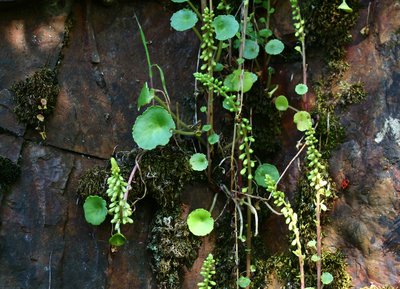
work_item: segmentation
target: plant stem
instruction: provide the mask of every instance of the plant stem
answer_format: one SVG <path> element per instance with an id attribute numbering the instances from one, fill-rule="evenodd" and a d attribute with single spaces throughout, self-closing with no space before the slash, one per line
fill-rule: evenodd
<path id="1" fill-rule="evenodd" d="M 192 27 L 192 29 L 200 41 L 202 41 L 202 37 L 200 33 L 196 27 Z"/>
<path id="2" fill-rule="evenodd" d="M 302 46 L 302 61 L 303 79 L 303 84 L 307 85 L 307 73 L 306 54 L 306 50 L 305 41 L 305 37 L 303 34 L 303 38 L 301 42 Z M 308 111 L 308 103 L 307 92 L 303 97 L 303 101 L 305 106 L 305 110 Z M 320 289 L 319 287 L 318 289 Z"/>
<path id="3" fill-rule="evenodd" d="M 189 5 L 199 18 L 200 19 L 202 19 L 202 16 L 198 9 L 195 7 L 191 1 L 187 1 Z"/>
<path id="4" fill-rule="evenodd" d="M 321 226 L 320 222 L 321 212 L 321 205 L 320 194 L 317 190 L 316 197 L 316 224 L 317 244 L 317 256 L 319 257 L 317 263 L 316 261 L 317 273 L 317 289 L 321 289 L 321 257 L 322 259 L 321 252 L 322 243 L 321 232 Z"/>
<path id="5" fill-rule="evenodd" d="M 177 129 L 173 130 L 172 131 L 172 132 L 178 134 L 188 136 L 194 136 L 196 135 L 196 131 L 184 131 Z"/>
<path id="6" fill-rule="evenodd" d="M 217 53 L 215 59 L 216 63 L 217 61 L 218 63 L 221 56 L 223 41 L 220 41 L 218 47 Z"/>

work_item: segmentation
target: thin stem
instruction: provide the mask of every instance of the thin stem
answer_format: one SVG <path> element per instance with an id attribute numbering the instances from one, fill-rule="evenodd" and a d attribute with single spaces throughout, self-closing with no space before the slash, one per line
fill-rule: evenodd
<path id="1" fill-rule="evenodd" d="M 320 194 L 317 190 L 316 197 L 316 223 L 317 243 L 317 256 L 319 257 L 317 263 L 316 261 L 317 273 L 317 289 L 321 289 L 321 257 L 322 259 L 321 252 L 322 243 L 321 230 L 320 216 L 321 214 L 321 205 Z"/>
<path id="2" fill-rule="evenodd" d="M 197 132 L 195 131 L 184 131 L 177 129 L 171 131 L 174 132 L 172 133 L 183 135 L 189 136 L 193 136 L 197 135 Z"/>
<path id="3" fill-rule="evenodd" d="M 191 1 L 187 1 L 189 5 L 199 18 L 200 19 L 202 19 L 202 16 L 198 9 L 195 7 Z"/>
<path id="4" fill-rule="evenodd" d="M 284 176 L 291 165 L 297 158 L 306 146 L 306 144 L 304 144 L 298 152 L 292 159 L 286 167 L 282 174 L 280 176 L 276 183 L 277 185 L 283 177 Z"/>
<path id="5" fill-rule="evenodd" d="M 221 55 L 222 51 L 223 41 L 220 41 L 218 45 L 218 48 L 217 53 L 215 57 L 215 61 L 218 62 L 219 62 Z"/>
<path id="6" fill-rule="evenodd" d="M 200 41 L 202 41 L 202 37 L 200 33 L 196 27 L 192 27 L 192 29 Z"/>
<path id="7" fill-rule="evenodd" d="M 142 28 L 138 19 L 137 15 L 135 13 L 135 16 L 134 16 L 138 25 L 141 37 L 142 43 L 144 47 L 146 56 L 146 59 L 148 64 L 149 76 L 150 84 L 150 88 L 153 88 L 153 79 L 152 66 L 150 57 L 148 49 L 147 43 L 144 32 Z"/>

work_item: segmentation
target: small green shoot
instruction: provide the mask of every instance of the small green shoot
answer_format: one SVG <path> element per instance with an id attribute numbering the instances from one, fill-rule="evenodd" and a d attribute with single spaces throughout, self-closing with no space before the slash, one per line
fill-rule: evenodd
<path id="1" fill-rule="evenodd" d="M 113 246 L 120 246 L 124 245 L 126 241 L 126 237 L 121 233 L 117 233 L 115 234 L 109 238 L 109 243 Z"/>
<path id="2" fill-rule="evenodd" d="M 275 107 L 280 111 L 286 111 L 288 109 L 289 105 L 287 98 L 283 95 L 281 95 L 277 97 L 275 101 Z"/>
<path id="3" fill-rule="evenodd" d="M 218 143 L 220 138 L 218 134 L 214 133 L 208 136 L 208 140 L 209 144 L 213 145 L 217 143 Z"/>
<path id="4" fill-rule="evenodd" d="M 149 89 L 147 82 L 146 82 L 141 90 L 138 100 L 138 111 L 143 106 L 150 103 L 154 97 L 154 91 L 153 89 Z"/>
<path id="5" fill-rule="evenodd" d="M 354 12 L 353 11 L 353 9 L 347 4 L 345 0 L 343 0 L 341 4 L 338 7 L 338 9 L 342 10 L 348 13 Z"/>

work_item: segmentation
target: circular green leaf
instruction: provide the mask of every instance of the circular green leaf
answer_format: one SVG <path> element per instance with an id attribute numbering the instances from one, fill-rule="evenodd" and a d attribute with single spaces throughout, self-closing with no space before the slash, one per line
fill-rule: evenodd
<path id="1" fill-rule="evenodd" d="M 184 31 L 190 29 L 195 26 L 196 22 L 197 23 L 198 19 L 196 15 L 192 10 L 188 9 L 181 9 L 173 14 L 171 18 L 171 25 L 175 30 L 180 31 Z"/>
<path id="2" fill-rule="evenodd" d="M 276 98 L 275 103 L 276 108 L 280 111 L 286 111 L 288 109 L 289 105 L 287 98 L 283 95 L 281 95 Z"/>
<path id="3" fill-rule="evenodd" d="M 277 55 L 281 53 L 284 49 L 284 45 L 281 40 L 276 39 L 275 39 L 268 41 L 268 42 L 265 47 L 265 50 L 268 54 L 273 55 Z"/>
<path id="4" fill-rule="evenodd" d="M 219 138 L 220 138 L 218 134 L 214 133 L 208 136 L 208 140 L 209 144 L 213 145 L 214 144 L 218 143 L 219 142 Z"/>
<path id="5" fill-rule="evenodd" d="M 240 91 L 240 82 L 241 70 L 235 70 L 235 71 L 226 77 L 224 81 L 224 85 L 227 86 L 229 91 L 233 91 L 238 92 Z M 256 74 L 246 71 L 245 70 L 243 77 L 243 91 L 244 93 L 249 91 L 254 83 L 256 82 L 258 78 Z"/>
<path id="6" fill-rule="evenodd" d="M 148 150 L 154 149 L 157 145 L 166 145 L 169 141 L 172 135 L 171 130 L 175 129 L 175 124 L 171 116 L 168 111 L 163 108 L 159 106 L 152 106 L 147 109 L 144 113 L 137 118 L 133 127 L 132 134 L 134 140 L 140 148 Z"/>
<path id="7" fill-rule="evenodd" d="M 300 83 L 301 84 L 297 84 L 295 88 L 295 92 L 300 95 L 304 95 L 305 94 L 308 92 L 308 88 L 307 85 Z"/>
<path id="8" fill-rule="evenodd" d="M 270 175 L 272 179 L 276 182 L 277 182 L 280 176 L 278 169 L 277 170 L 276 166 L 266 163 L 261 165 L 256 169 L 255 176 L 256 183 L 260 186 L 265 188 L 266 186 L 265 179 L 265 175 Z"/>
<path id="9" fill-rule="evenodd" d="M 93 225 L 100 225 L 105 219 L 108 213 L 106 201 L 102 198 L 98 196 L 97 196 L 92 195 L 87 197 L 83 205 L 85 218 L 87 222 Z"/>
<path id="10" fill-rule="evenodd" d="M 246 39 L 245 42 L 245 47 L 243 53 L 243 57 L 246 59 L 250 59 L 248 60 L 254 59 L 258 56 L 259 52 L 259 46 L 257 42 L 249 39 Z"/>
<path id="11" fill-rule="evenodd" d="M 236 20 L 234 16 L 230 15 L 218 15 L 214 20 L 212 24 L 215 30 L 216 35 L 216 39 L 223 41 L 232 38 L 237 32 L 239 28 L 239 24 Z"/>
<path id="12" fill-rule="evenodd" d="M 120 233 L 117 233 L 115 234 L 109 238 L 109 243 L 113 246 L 121 246 L 125 244 L 126 240 L 125 236 L 124 235 Z"/>
<path id="13" fill-rule="evenodd" d="M 297 129 L 300 131 L 304 131 L 310 128 L 312 124 L 311 117 L 311 116 L 308 112 L 304 111 L 298 111 L 294 116 L 294 122 L 297 126 Z"/>
<path id="14" fill-rule="evenodd" d="M 267 38 L 273 35 L 272 31 L 270 29 L 264 28 L 265 29 L 261 29 L 259 32 L 259 36 L 265 38 Z"/>
<path id="15" fill-rule="evenodd" d="M 190 232 L 197 236 L 204 236 L 208 234 L 213 230 L 214 226 L 214 220 L 211 216 L 210 212 L 204 209 L 196 209 L 190 213 L 187 219 L 188 229 L 189 227 Z"/>
<path id="16" fill-rule="evenodd" d="M 333 281 L 333 277 L 330 273 L 326 272 L 324 272 L 321 276 L 321 281 L 324 285 L 328 285 L 329 284 Z"/>
<path id="17" fill-rule="evenodd" d="M 207 159 L 205 155 L 201 153 L 196 153 L 192 155 L 190 159 L 190 164 L 193 170 L 198 171 L 202 171 L 206 169 L 208 165 L 208 163 Z"/>
<path id="18" fill-rule="evenodd" d="M 248 277 L 244 277 L 242 276 L 238 279 L 238 283 L 239 287 L 244 288 L 248 287 L 250 285 L 251 281 Z"/>

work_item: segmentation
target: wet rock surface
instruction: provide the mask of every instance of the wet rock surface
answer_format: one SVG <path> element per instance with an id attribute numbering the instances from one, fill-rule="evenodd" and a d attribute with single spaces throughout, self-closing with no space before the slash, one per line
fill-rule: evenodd
<path id="1" fill-rule="evenodd" d="M 185 103 L 193 94 L 192 77 L 197 55 L 197 40 L 189 33 L 176 33 L 169 28 L 170 11 L 161 1 L 120 1 L 107 8 L 100 1 L 72 3 L 67 0 L 57 7 L 41 6 L 24 8 L 15 4 L 22 1 L 0 1 L 7 9 L 0 11 L 0 155 L 20 164 L 23 171 L 10 191 L 2 199 L 0 210 L 0 287 L 5 289 L 26 288 L 157 288 L 149 266 L 151 258 L 146 250 L 151 223 L 155 211 L 153 202 L 146 201 L 140 205 L 135 213 L 135 223 L 125 233 L 129 241 L 118 253 L 111 252 L 108 243 L 110 229 L 108 225 L 93 227 L 86 224 L 81 204 L 75 193 L 78 179 L 87 168 L 105 164 L 117 144 L 120 151 L 133 147 L 131 127 L 137 113 L 136 98 L 147 76 L 147 64 L 134 15 L 138 16 L 146 35 L 152 60 L 164 69 L 170 94 L 181 103 L 181 112 Z M 400 166 L 400 65 L 400 3 L 387 0 L 373 3 L 370 21 L 370 36 L 364 37 L 359 32 L 365 25 L 368 1 L 361 1 L 363 6 L 359 22 L 353 32 L 354 42 L 348 47 L 347 59 L 352 66 L 345 76 L 350 81 L 363 81 L 368 94 L 366 102 L 340 110 L 340 119 L 346 130 L 346 140 L 332 155 L 330 162 L 332 176 L 339 187 L 344 177 L 350 181 L 350 186 L 341 192 L 330 215 L 332 221 L 326 229 L 325 242 L 328 248 L 338 248 L 346 254 L 355 288 L 375 284 L 398 284 L 400 274 L 400 222 L 399 218 Z M 61 89 L 54 113 L 46 125 L 47 139 L 44 143 L 35 130 L 18 123 L 14 114 L 12 96 L 9 90 L 12 84 L 27 77 L 43 66 L 54 68 L 61 52 L 64 56 L 58 74 Z M 193 279 L 199 275 L 188 272 L 183 288 L 193 288 Z M 68 44 L 63 47 L 66 28 L 70 30 Z M 72 12 L 72 26 L 66 25 L 67 16 Z M 202 265 L 197 261 L 197 270 Z"/>

